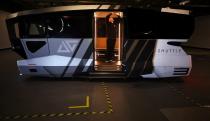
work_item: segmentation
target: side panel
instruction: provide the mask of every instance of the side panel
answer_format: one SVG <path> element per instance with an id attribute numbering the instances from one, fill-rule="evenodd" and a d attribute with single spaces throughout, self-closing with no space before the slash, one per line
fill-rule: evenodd
<path id="1" fill-rule="evenodd" d="M 50 55 L 58 55 L 63 56 L 70 57 L 74 56 L 75 50 L 76 52 L 78 48 L 82 41 L 82 39 L 78 38 L 72 38 L 74 39 L 70 38 L 48 38 L 49 45 Z"/>
<path id="2" fill-rule="evenodd" d="M 62 56 L 56 55 L 51 55 L 49 56 L 39 57 L 25 60 L 21 60 L 17 61 L 17 64 L 21 74 L 26 75 L 42 76 L 55 77 L 60 77 L 60 76 L 63 71 L 65 65 L 67 65 L 71 58 L 69 57 Z"/>
<path id="3" fill-rule="evenodd" d="M 84 74 L 88 74 L 93 68 L 93 43 L 92 38 L 81 39 L 63 38 L 50 38 L 48 39 L 49 47 L 49 55 L 46 56 L 33 58 L 25 60 L 21 60 L 17 62 L 17 63 L 22 74 L 27 74 L 41 76 L 62 77 L 69 77 Z"/>
<path id="4" fill-rule="evenodd" d="M 125 70 L 127 74 L 128 77 L 139 77 L 141 73 L 142 74 L 147 74 L 152 72 L 153 68 L 152 59 L 154 51 L 156 40 L 137 39 L 129 39 L 131 40 L 126 40 L 124 45 L 125 49 L 125 52 L 126 56 L 124 62 L 126 66 Z"/>
<path id="5" fill-rule="evenodd" d="M 155 78 L 168 77 L 172 77 L 185 76 L 189 75 L 190 71 L 192 67 L 191 56 L 186 54 L 182 48 L 180 46 L 176 45 L 172 45 L 169 43 L 176 43 L 187 42 L 187 39 L 158 39 L 157 42 L 154 55 L 153 61 L 154 69 L 152 73 L 151 74 L 143 75 L 142 76 L 146 78 Z"/>
<path id="6" fill-rule="evenodd" d="M 39 57 L 48 56 L 49 54 L 49 45 L 47 39 L 48 38 L 35 38 L 33 39 L 21 39 L 21 42 L 23 46 L 28 59 L 35 58 L 35 57 Z"/>
<path id="7" fill-rule="evenodd" d="M 152 9 L 148 10 L 144 9 L 142 10 L 134 8 L 128 8 L 125 13 L 126 17 L 125 20 L 126 26 L 125 31 L 126 33 L 127 43 L 125 43 L 126 47 L 126 58 L 124 63 L 127 66 L 126 71 L 128 77 L 137 77 L 141 76 L 146 77 L 152 77 L 156 78 L 165 77 L 184 76 L 189 74 L 191 67 L 191 56 L 187 55 L 182 49 L 179 45 L 181 41 L 182 42 L 186 42 L 191 35 L 193 31 L 193 19 L 191 15 L 186 15 L 170 13 L 166 13 L 152 10 Z"/>
<path id="8" fill-rule="evenodd" d="M 50 48 L 50 54 L 52 55 L 56 54 L 57 55 L 69 57 L 72 57 L 64 68 L 62 74 L 61 72 L 61 77 L 70 77 L 74 75 L 85 73 L 87 73 L 93 64 L 93 40 L 90 38 L 82 39 L 60 38 L 49 38 Z"/>

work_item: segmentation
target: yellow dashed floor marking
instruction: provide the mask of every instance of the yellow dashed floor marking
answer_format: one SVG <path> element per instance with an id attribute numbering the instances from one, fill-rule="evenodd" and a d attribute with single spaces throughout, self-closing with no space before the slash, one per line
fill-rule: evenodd
<path id="1" fill-rule="evenodd" d="M 97 111 L 99 112 L 94 111 L 90 112 L 80 112 L 72 113 L 74 112 L 62 113 L 55 113 L 45 114 L 47 113 L 41 114 L 37 114 L 27 115 L 23 115 L 7 116 L 0 116 L 0 120 L 7 120 L 14 119 L 12 120 L 22 119 L 35 118 L 48 117 L 52 118 L 56 117 L 73 116 L 85 115 L 92 114 L 92 115 L 99 114 L 109 114 L 113 112 L 112 104 L 111 99 L 109 95 L 108 86 L 103 82 L 101 82 L 101 87 L 103 87 L 103 92 L 105 96 L 106 100 L 106 102 L 108 109 L 103 111 Z M 86 96 L 86 101 L 85 105 L 79 106 L 70 106 L 67 108 L 89 108 L 90 106 L 90 100 L 89 96 Z"/>

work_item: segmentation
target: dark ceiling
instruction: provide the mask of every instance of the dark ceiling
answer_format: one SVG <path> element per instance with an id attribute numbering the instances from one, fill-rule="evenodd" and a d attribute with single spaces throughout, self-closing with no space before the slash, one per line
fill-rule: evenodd
<path id="1" fill-rule="evenodd" d="M 196 10 L 197 13 L 209 13 L 210 9 L 209 8 L 210 4 L 210 0 L 1 0 L 0 9 L 0 10 L 4 10 L 10 12 L 15 12 L 19 11 L 26 10 L 41 8 L 49 7 L 54 6 L 60 6 L 80 4 L 122 4 L 126 5 L 128 4 L 144 8 L 157 8 L 169 6 L 175 7 L 190 8 Z"/>

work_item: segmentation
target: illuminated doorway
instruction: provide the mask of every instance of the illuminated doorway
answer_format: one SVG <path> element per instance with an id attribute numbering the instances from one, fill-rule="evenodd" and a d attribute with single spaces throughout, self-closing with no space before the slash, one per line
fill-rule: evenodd
<path id="1" fill-rule="evenodd" d="M 94 61 L 95 59 L 94 63 L 95 71 L 121 71 L 122 50 L 123 32 L 123 13 L 118 11 L 112 11 L 108 12 L 95 12 L 94 15 Z"/>

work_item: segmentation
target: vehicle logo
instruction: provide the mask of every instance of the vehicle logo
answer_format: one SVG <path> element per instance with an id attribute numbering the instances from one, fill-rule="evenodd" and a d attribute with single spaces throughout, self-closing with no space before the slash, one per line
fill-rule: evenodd
<path id="1" fill-rule="evenodd" d="M 73 50 L 75 50 L 78 43 L 79 42 L 73 41 L 62 41 L 60 45 L 59 46 L 58 51 L 57 49 L 57 53 L 71 53 L 75 51 Z"/>

